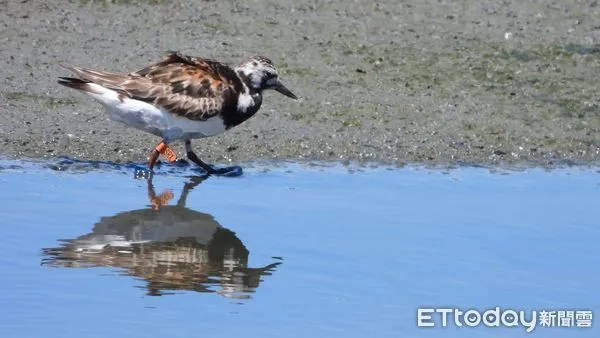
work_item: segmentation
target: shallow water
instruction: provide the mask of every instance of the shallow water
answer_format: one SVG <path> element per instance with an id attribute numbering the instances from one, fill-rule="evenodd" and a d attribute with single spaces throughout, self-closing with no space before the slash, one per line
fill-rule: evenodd
<path id="1" fill-rule="evenodd" d="M 35 163 L 0 161 L 0 274 L 0 337 L 105 337 L 156 336 L 343 337 L 492 336 L 526 336 L 525 328 L 418 328 L 416 320 L 418 307 L 448 307 L 488 309 L 496 306 L 520 310 L 589 309 L 600 315 L 599 230 L 600 176 L 595 170 L 581 169 L 492 173 L 485 169 L 465 168 L 443 171 L 410 168 L 353 170 L 338 166 L 306 168 L 298 165 L 246 168 L 242 178 L 212 177 L 204 180 L 187 167 L 162 168 L 152 181 L 134 180 L 132 168 L 82 164 L 64 167 Z M 597 336 L 598 328 L 537 328 L 533 331 L 540 336 Z"/>

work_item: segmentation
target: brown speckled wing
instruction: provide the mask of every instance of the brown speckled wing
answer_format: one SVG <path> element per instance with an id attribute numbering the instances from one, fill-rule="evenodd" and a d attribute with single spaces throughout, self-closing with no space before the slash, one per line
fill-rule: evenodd
<path id="1" fill-rule="evenodd" d="M 186 56 L 172 51 L 166 59 L 134 73 L 129 74 L 129 78 L 119 85 L 132 98 L 145 101 L 160 106 L 169 111 L 192 120 L 205 120 L 227 109 L 235 109 L 237 95 L 242 89 L 242 84 L 233 69 L 221 63 L 205 59 Z"/>
<path id="2" fill-rule="evenodd" d="M 242 90 L 242 84 L 233 69 L 224 64 L 211 60 L 187 56 L 176 52 L 171 52 L 163 61 L 156 63 L 136 72 L 128 74 L 109 73 L 82 68 L 63 65 L 77 74 L 83 79 L 117 91 L 125 96 L 157 105 L 175 114 L 186 117 L 191 120 L 205 120 L 219 113 L 235 110 L 237 105 L 237 96 Z"/>

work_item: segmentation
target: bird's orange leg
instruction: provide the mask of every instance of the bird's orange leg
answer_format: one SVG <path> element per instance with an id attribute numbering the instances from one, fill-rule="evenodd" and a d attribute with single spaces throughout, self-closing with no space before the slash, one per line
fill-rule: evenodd
<path id="1" fill-rule="evenodd" d="M 159 156 L 159 155 L 163 155 L 169 162 L 173 162 L 177 160 L 177 156 L 175 152 L 170 148 L 164 140 L 156 146 L 153 150 L 150 156 L 148 163 L 148 170 L 152 170 Z"/>
<path id="2" fill-rule="evenodd" d="M 153 149 L 148 162 L 148 168 L 151 172 L 153 169 L 153 167 L 159 156 L 159 152 L 155 149 Z"/>

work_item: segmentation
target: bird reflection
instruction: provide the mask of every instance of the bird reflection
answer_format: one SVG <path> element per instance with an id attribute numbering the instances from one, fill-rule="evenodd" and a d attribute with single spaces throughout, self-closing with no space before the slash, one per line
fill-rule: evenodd
<path id="1" fill-rule="evenodd" d="M 255 268 L 248 267 L 249 252 L 240 239 L 231 231 L 221 226 L 211 215 L 191 210 L 185 206 L 189 192 L 202 182 L 207 177 L 193 177 L 184 186 L 176 205 L 167 205 L 174 196 L 169 190 L 157 196 L 151 180 L 148 180 L 148 196 L 151 204 L 150 208 L 129 211 L 102 218 L 94 227 L 92 233 L 70 240 L 64 240 L 60 247 L 43 249 L 43 265 L 55 267 L 85 268 L 90 267 L 109 267 L 120 268 L 129 275 L 146 280 L 147 295 L 161 295 L 170 294 L 177 290 L 187 290 L 201 292 L 216 292 L 224 296 L 234 298 L 249 298 L 259 285 L 262 276 L 270 275 L 281 262 L 276 262 L 263 267 Z"/>

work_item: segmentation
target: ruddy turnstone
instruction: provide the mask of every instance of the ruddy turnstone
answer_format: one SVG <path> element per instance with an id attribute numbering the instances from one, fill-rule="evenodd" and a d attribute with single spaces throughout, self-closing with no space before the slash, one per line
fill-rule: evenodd
<path id="1" fill-rule="evenodd" d="M 188 159 L 200 166 L 209 174 L 217 174 L 228 168 L 217 170 L 204 162 L 192 151 L 191 140 L 218 135 L 252 117 L 259 109 L 262 103 L 262 91 L 268 89 L 273 89 L 293 99 L 298 98 L 279 81 L 277 69 L 269 58 L 259 56 L 253 57 L 232 68 L 220 62 L 203 58 L 184 55 L 178 52 L 170 52 L 164 60 L 137 71 L 129 73 L 112 73 L 65 65 L 61 65 L 76 74 L 78 78 L 68 77 L 60 77 L 59 84 L 84 92 L 100 103 L 107 109 L 110 119 L 161 137 L 162 141 L 153 150 L 147 163 L 151 172 L 160 153 L 172 162 L 176 160 L 176 153 L 167 145 L 175 141 L 184 141 Z"/>

